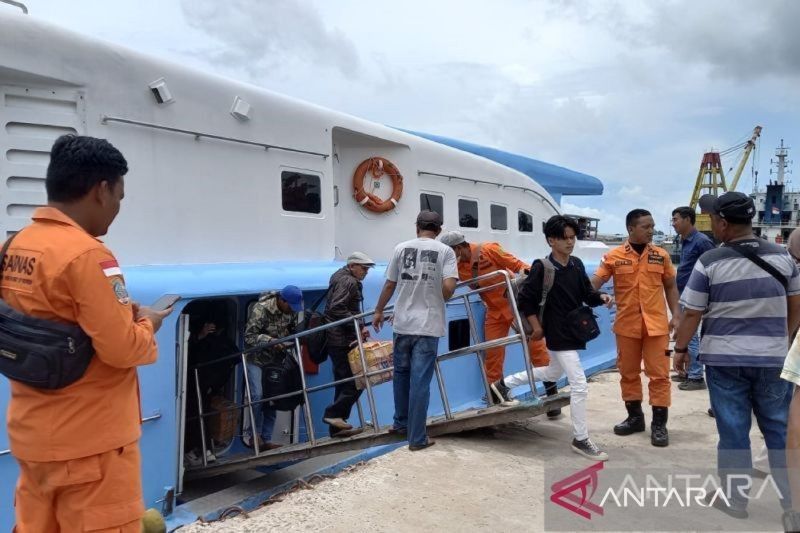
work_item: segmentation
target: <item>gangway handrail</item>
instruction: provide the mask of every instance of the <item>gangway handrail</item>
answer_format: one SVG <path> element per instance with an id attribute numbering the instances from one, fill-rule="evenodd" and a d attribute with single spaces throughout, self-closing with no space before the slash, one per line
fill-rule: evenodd
<path id="1" fill-rule="evenodd" d="M 313 447 L 316 443 L 308 394 L 341 384 L 363 378 L 370 408 L 372 427 L 377 434 L 380 430 L 370 377 L 394 369 L 393 367 L 368 371 L 362 336 L 363 319 L 375 313 L 375 308 L 365 312 L 251 347 L 221 358 L 194 366 L 194 378 L 198 404 L 198 416 L 201 432 L 202 462 L 204 467 L 208 466 L 206 457 L 207 453 L 204 418 L 213 414 L 247 408 L 249 412 L 254 451 L 256 458 L 261 454 L 253 410 L 254 405 L 302 395 L 309 440 Z M 301 358 L 302 347 L 300 339 L 305 336 L 350 323 L 351 321 L 355 329 L 362 370 L 358 375 L 309 388 L 306 383 Z M 301 390 L 264 398 L 253 403 L 247 368 L 247 354 L 284 344 L 294 340 L 293 352 L 300 369 Z M 204 414 L 198 368 L 215 364 L 234 357 L 241 357 L 245 384 L 246 403 Z M 526 337 L 519 332 L 502 338 L 485 341 L 452 350 L 436 356 L 434 366 L 446 419 L 453 419 L 440 366 L 440 362 L 471 354 L 477 354 L 484 384 L 487 392 L 487 401 L 491 402 L 491 394 L 483 362 L 485 350 L 520 342 L 531 391 L 535 392 L 535 386 Z M 459 297 L 465 301 L 472 338 L 477 342 L 477 332 L 468 296 L 506 286 L 508 303 L 512 308 L 516 331 L 523 331 L 521 316 L 518 311 L 509 272 L 505 270 L 497 270 L 456 284 L 456 289 L 469 285 L 471 290 L 450 296 L 448 302 Z M 472 289 L 473 284 L 498 276 L 503 278 L 502 282 Z M 392 305 L 385 310 L 392 310 Z"/>

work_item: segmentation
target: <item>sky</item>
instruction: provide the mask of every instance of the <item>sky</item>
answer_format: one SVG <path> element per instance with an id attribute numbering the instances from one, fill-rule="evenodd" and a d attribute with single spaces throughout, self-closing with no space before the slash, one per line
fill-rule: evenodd
<path id="1" fill-rule="evenodd" d="M 660 230 L 667 232 L 672 208 L 688 204 L 703 152 L 723 150 L 748 138 L 756 124 L 764 128 L 754 162 L 762 185 L 769 179 L 770 159 L 782 137 L 788 146 L 800 145 L 800 1 L 786 0 L 621 0 L 410 0 L 398 1 L 316 0 L 26 0 L 31 15 L 109 41 L 376 122 L 487 145 L 553 163 L 601 178 L 605 188 L 603 196 L 564 197 L 564 211 L 599 217 L 601 233 L 624 233 L 624 215 L 632 208 L 650 209 Z M 750 193 L 754 184 L 749 163 L 737 189 Z M 727 175 L 739 154 L 722 160 Z"/>

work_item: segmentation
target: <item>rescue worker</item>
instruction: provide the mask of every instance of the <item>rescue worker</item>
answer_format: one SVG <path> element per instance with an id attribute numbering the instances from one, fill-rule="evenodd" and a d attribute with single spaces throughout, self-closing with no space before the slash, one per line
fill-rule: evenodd
<path id="1" fill-rule="evenodd" d="M 331 275 L 325 313 L 325 317 L 329 323 L 358 315 L 362 312 L 363 288 L 361 283 L 375 263 L 363 252 L 355 252 L 347 258 L 346 265 Z M 334 402 L 325 409 L 323 420 L 329 427 L 330 437 L 344 437 L 360 433 L 363 429 L 355 428 L 347 422 L 353 406 L 358 400 L 362 391 L 357 388 L 354 381 L 348 381 L 335 386 Z M 332 361 L 334 380 L 338 381 L 353 377 L 348 357 L 348 353 L 357 341 L 356 331 L 352 323 L 328 329 L 327 336 L 328 352 Z M 362 341 L 369 336 L 368 330 L 361 324 Z"/>
<path id="2" fill-rule="evenodd" d="M 134 303 L 126 292 L 125 281 L 114 255 L 97 237 L 105 235 L 119 211 L 124 194 L 124 175 L 129 171 L 124 156 L 106 140 L 83 136 L 65 135 L 54 141 L 46 177 L 47 205 L 34 211 L 32 224 L 20 231 L 9 247 L 3 266 L 2 297 L 13 308 L 32 317 L 77 325 L 91 338 L 95 352 L 82 378 L 63 388 L 44 390 L 12 381 L 7 427 L 12 453 L 21 467 L 15 494 L 16 533 L 101 530 L 139 533 L 144 510 L 140 471 L 139 445 L 141 418 L 136 367 L 156 362 L 157 348 L 154 335 L 171 309 L 157 311 Z M 21 260 L 31 267 L 11 272 L 11 266 Z"/>
<path id="3" fill-rule="evenodd" d="M 458 267 L 459 279 L 465 281 L 499 270 L 508 271 L 512 276 L 529 269 L 530 265 L 504 250 L 500 244 L 495 242 L 469 243 L 461 232 L 453 231 L 443 234 L 440 238 L 441 242 L 451 247 L 456 254 Z M 514 315 L 506 296 L 506 289 L 503 285 L 479 294 L 486 307 L 486 314 L 484 324 L 484 337 L 487 341 L 504 337 L 508 335 L 513 323 Z M 493 401 L 507 407 L 520 403 L 511 398 L 510 390 L 503 385 L 505 346 L 487 349 L 484 363 L 489 384 L 497 383 L 501 386 L 496 393 L 492 388 Z M 528 346 L 531 361 L 534 366 L 547 366 L 550 360 L 545 341 L 541 339 L 530 339 Z M 548 395 L 557 394 L 556 382 L 543 382 Z M 502 279 L 497 277 L 483 280 L 477 283 L 480 287 L 496 284 Z M 548 417 L 553 418 L 558 417 L 561 412 L 560 408 L 548 411 Z"/>
<path id="4" fill-rule="evenodd" d="M 296 286 L 288 285 L 279 291 L 272 291 L 262 294 L 250 311 L 245 330 L 244 342 L 248 348 L 293 334 L 298 323 L 298 313 L 303 310 L 303 302 L 302 291 Z M 276 409 L 259 401 L 266 395 L 262 385 L 262 368 L 277 362 L 288 355 L 293 348 L 293 344 L 278 345 L 248 354 L 246 366 L 253 412 L 255 423 L 250 422 L 249 429 L 245 430 L 242 440 L 245 446 L 253 447 L 253 435 L 259 435 L 259 447 L 260 451 L 278 448 L 279 444 L 270 442 L 277 413 Z M 244 410 L 248 415 L 250 410 Z"/>
<path id="5" fill-rule="evenodd" d="M 653 413 L 651 428 L 651 445 L 662 447 L 669 444 L 667 427 L 668 411 L 671 402 L 670 359 L 667 355 L 668 339 L 676 324 L 679 313 L 676 271 L 666 250 L 651 244 L 655 224 L 652 215 L 644 209 L 634 209 L 626 215 L 626 224 L 629 235 L 627 241 L 604 255 L 592 279 L 592 284 L 596 290 L 613 277 L 617 311 L 614 323 L 618 355 L 617 364 L 621 377 L 620 385 L 628 416 L 624 421 L 613 428 L 616 435 L 627 435 L 645 431 L 645 420 L 641 405 L 643 399 L 641 378 L 642 362 L 648 379 L 649 398 Z M 668 319 L 664 295 L 672 314 L 672 319 Z"/>

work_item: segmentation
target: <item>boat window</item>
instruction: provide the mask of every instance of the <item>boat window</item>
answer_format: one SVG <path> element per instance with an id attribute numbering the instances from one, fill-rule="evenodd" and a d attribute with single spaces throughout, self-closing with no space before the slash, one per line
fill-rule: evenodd
<path id="1" fill-rule="evenodd" d="M 520 210 L 518 213 L 518 228 L 520 232 L 528 232 L 528 233 L 533 231 L 533 218 L 531 214 L 525 212 Z"/>
<path id="2" fill-rule="evenodd" d="M 459 199 L 458 203 L 459 209 L 459 227 L 478 228 L 478 204 L 476 200 Z"/>
<path id="3" fill-rule="evenodd" d="M 490 206 L 490 221 L 492 230 L 508 230 L 507 212 L 507 208 L 504 206 L 492 204 Z"/>
<path id="4" fill-rule="evenodd" d="M 281 175 L 282 195 L 282 206 L 284 211 L 300 212 L 318 214 L 321 212 L 321 181 L 319 176 L 289 171 L 283 171 Z"/>
<path id="5" fill-rule="evenodd" d="M 469 346 L 471 345 L 469 323 L 468 319 L 457 319 L 449 322 L 448 327 L 449 350 L 451 351 Z"/>
<path id="6" fill-rule="evenodd" d="M 434 194 L 424 193 L 420 193 L 420 210 L 429 210 L 438 213 L 444 222 L 444 210 L 443 208 L 444 200 L 443 196 Z"/>

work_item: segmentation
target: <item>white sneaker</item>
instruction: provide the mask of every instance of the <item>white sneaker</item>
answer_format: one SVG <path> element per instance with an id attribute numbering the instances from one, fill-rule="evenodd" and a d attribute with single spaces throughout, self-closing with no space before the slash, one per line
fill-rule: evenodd
<path id="1" fill-rule="evenodd" d="M 503 379 L 502 379 L 490 384 L 490 388 L 493 394 L 493 403 L 498 403 L 504 407 L 510 407 L 519 405 L 519 400 L 514 399 L 511 395 L 511 391 L 509 387 L 505 385 Z"/>
<path id="2" fill-rule="evenodd" d="M 200 466 L 204 463 L 203 462 L 199 452 L 195 450 L 192 450 L 185 455 L 185 463 L 189 466 L 195 467 Z M 215 455 L 208 449 L 206 452 L 206 463 L 215 462 L 217 459 Z"/>

